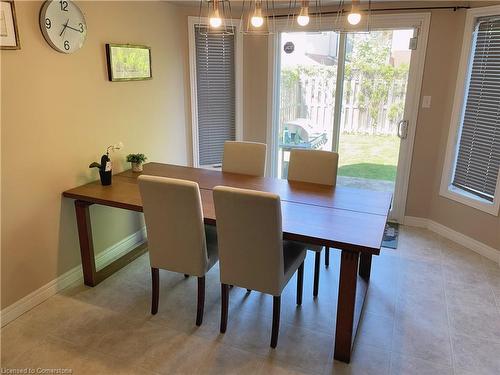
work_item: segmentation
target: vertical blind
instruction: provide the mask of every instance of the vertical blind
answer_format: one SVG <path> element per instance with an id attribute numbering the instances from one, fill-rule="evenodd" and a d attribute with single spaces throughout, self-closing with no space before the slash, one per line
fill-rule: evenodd
<path id="1" fill-rule="evenodd" d="M 207 165 L 220 164 L 222 160 L 224 141 L 235 139 L 235 43 L 234 35 L 216 34 L 207 32 L 206 26 L 195 25 L 196 66 L 198 119 L 199 165 Z"/>
<path id="2" fill-rule="evenodd" d="M 452 185 L 491 202 L 494 200 L 500 163 L 500 17 L 479 19 L 474 32 L 474 40 L 469 70 L 470 74 L 466 96 L 466 103 L 464 112 L 454 176 Z"/>

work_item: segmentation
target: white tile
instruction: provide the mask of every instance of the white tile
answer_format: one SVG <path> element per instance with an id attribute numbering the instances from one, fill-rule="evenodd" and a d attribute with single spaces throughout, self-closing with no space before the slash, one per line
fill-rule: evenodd
<path id="1" fill-rule="evenodd" d="M 56 365 L 72 367 L 75 374 L 203 374 L 208 373 L 247 374 L 420 374 L 452 374 L 452 366 L 457 374 L 500 374 L 500 268 L 475 253 L 425 230 L 402 227 L 398 250 L 382 250 L 381 256 L 373 258 L 371 281 L 350 365 L 333 360 L 333 350 L 339 274 L 339 251 L 330 250 L 331 266 L 326 270 L 322 254 L 319 298 L 312 299 L 312 289 L 314 254 L 309 253 L 305 267 L 303 303 L 301 307 L 295 306 L 296 278 L 292 279 L 283 294 L 280 334 L 276 350 L 269 347 L 272 315 L 272 297 L 235 287 L 231 290 L 228 329 L 224 335 L 219 333 L 220 313 L 220 289 L 218 268 L 214 267 L 207 275 L 205 312 L 203 326 L 195 327 L 197 282 L 194 276 L 186 279 L 181 275 L 161 270 L 160 308 L 157 316 L 150 315 L 151 281 L 148 257 L 144 255 L 96 287 L 74 286 L 51 298 L 2 329 L 2 365 L 18 367 Z"/>

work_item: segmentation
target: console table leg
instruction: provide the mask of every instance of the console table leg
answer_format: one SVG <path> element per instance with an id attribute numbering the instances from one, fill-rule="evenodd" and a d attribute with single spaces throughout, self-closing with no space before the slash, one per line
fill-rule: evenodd
<path id="1" fill-rule="evenodd" d="M 97 284 L 96 279 L 96 270 L 93 245 L 91 224 L 89 207 L 92 203 L 76 200 L 75 205 L 77 223 L 80 246 L 81 257 L 84 279 L 84 284 L 90 286 L 94 286 Z"/>
<path id="2" fill-rule="evenodd" d="M 76 200 L 75 205 L 80 247 L 83 272 L 84 276 L 84 284 L 88 286 L 95 286 L 108 277 L 143 254 L 147 251 L 147 242 L 140 243 L 139 245 L 111 263 L 97 271 L 95 262 L 90 215 L 89 207 L 93 204 L 82 200 Z"/>

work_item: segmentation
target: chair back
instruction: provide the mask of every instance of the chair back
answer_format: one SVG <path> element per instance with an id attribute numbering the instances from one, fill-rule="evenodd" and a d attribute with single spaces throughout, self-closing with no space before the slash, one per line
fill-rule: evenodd
<path id="1" fill-rule="evenodd" d="M 194 182 L 155 176 L 142 175 L 137 179 L 143 203 L 143 208 L 147 230 L 148 246 L 151 267 L 159 268 L 200 277 L 204 275 L 208 264 L 206 241 L 201 200 L 198 184 Z"/>
<path id="2" fill-rule="evenodd" d="M 290 153 L 290 156 L 288 168 L 288 181 L 299 181 L 332 186 L 336 185 L 337 172 L 338 166 L 338 153 L 328 151 L 316 150 L 292 149 Z"/>
<path id="3" fill-rule="evenodd" d="M 284 281 L 284 266 L 282 232 L 282 222 L 280 196 L 274 194 L 228 187 L 218 186 L 213 191 L 217 223 L 217 234 L 219 250 L 220 283 L 234 285 L 274 295 L 280 295 Z"/>
<path id="4" fill-rule="evenodd" d="M 266 160 L 266 144 L 253 142 L 226 141 L 224 145 L 222 171 L 226 172 L 242 174 L 261 177 L 265 176 Z"/>

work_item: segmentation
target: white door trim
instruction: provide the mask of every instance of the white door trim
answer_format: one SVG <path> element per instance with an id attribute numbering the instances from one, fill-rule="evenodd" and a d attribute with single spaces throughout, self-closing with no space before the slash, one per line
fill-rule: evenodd
<path id="1" fill-rule="evenodd" d="M 417 15 L 421 23 L 418 29 L 418 47 L 412 54 L 406 100 L 407 106 L 405 109 L 405 120 L 409 121 L 408 137 L 405 141 L 401 142 L 398 165 L 396 185 L 390 219 L 399 222 L 404 221 L 411 165 L 418 117 L 426 53 L 431 16 L 431 13 L 425 13 Z"/>
<path id="2" fill-rule="evenodd" d="M 277 136 L 278 132 L 277 125 L 279 122 L 279 110 L 275 110 L 280 103 L 279 98 L 280 79 L 278 69 L 280 65 L 280 54 L 275 53 L 277 46 L 281 45 L 280 34 L 276 33 L 268 36 L 268 93 L 267 124 L 266 133 L 267 155 L 267 163 L 266 174 L 270 177 L 277 177 L 277 171 L 278 149 Z"/>
<path id="3" fill-rule="evenodd" d="M 429 30 L 431 17 L 431 13 L 421 13 L 385 14 L 371 16 L 371 30 L 394 28 L 414 28 L 418 30 L 418 49 L 412 53 L 412 58 L 409 77 L 405 113 L 405 119 L 409 121 L 409 127 L 407 139 L 401 143 L 398 167 L 394 205 L 391 215 L 392 220 L 401 222 L 404 217 L 410 172 L 419 106 Z M 270 150 L 268 159 L 272 166 L 268 169 L 272 176 L 276 176 L 277 168 L 276 163 L 278 151 L 276 145 L 276 141 L 278 134 L 279 110 L 276 106 L 279 102 L 279 87 L 278 66 L 280 54 L 276 51 L 280 44 L 279 37 L 281 31 L 308 31 L 308 28 L 291 27 L 285 20 L 276 24 L 277 32 L 269 37 L 268 62 L 269 81 L 268 88 L 268 96 L 271 106 L 268 110 L 267 141 Z M 322 30 L 328 31 L 334 23 L 335 17 L 322 17 Z M 309 31 L 318 27 L 312 22 Z"/>
<path id="4" fill-rule="evenodd" d="M 198 147 L 199 143 L 198 134 L 198 111 L 197 94 L 195 41 L 194 26 L 199 24 L 208 25 L 208 18 L 204 17 L 188 16 L 189 59 L 190 79 L 191 112 L 192 162 L 192 167 L 199 167 L 199 156 Z M 243 140 L 243 39 L 240 30 L 240 19 L 231 19 L 226 21 L 229 26 L 234 26 L 236 31 L 235 34 L 235 97 L 236 131 L 236 140 Z"/>

